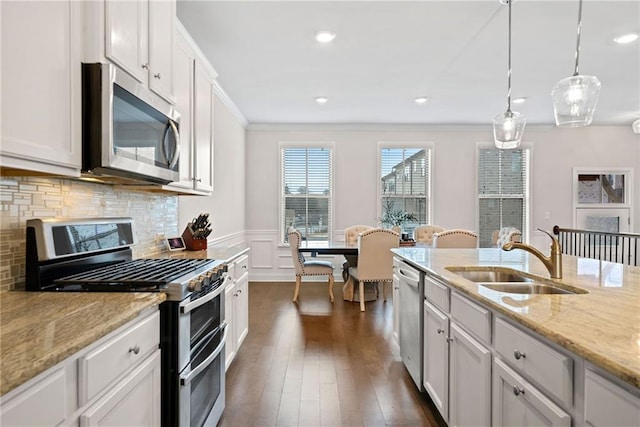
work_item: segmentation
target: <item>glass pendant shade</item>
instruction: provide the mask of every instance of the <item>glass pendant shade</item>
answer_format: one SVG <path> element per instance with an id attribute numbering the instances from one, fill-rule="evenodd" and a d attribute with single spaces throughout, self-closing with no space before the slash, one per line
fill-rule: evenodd
<path id="1" fill-rule="evenodd" d="M 526 119 L 524 114 L 508 110 L 504 113 L 496 116 L 493 121 L 494 140 L 496 148 L 501 149 L 511 149 L 516 148 L 520 145 L 526 124 Z"/>
<path id="2" fill-rule="evenodd" d="M 587 126 L 592 122 L 601 86 L 599 79 L 595 76 L 579 75 L 576 75 L 560 80 L 553 88 L 551 93 L 554 110 L 555 119 L 557 127 L 567 127 L 571 128 Z"/>

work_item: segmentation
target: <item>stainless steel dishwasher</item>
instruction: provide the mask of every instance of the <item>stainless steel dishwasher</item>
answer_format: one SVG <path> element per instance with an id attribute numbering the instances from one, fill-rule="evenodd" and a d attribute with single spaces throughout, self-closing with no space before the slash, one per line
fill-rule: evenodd
<path id="1" fill-rule="evenodd" d="M 403 362 L 419 390 L 422 390 L 422 358 L 423 346 L 422 342 L 423 336 L 423 299 L 424 273 L 423 273 L 402 260 L 398 266 L 397 273 L 399 277 L 399 296 L 400 302 L 399 307 L 400 351 Z"/>

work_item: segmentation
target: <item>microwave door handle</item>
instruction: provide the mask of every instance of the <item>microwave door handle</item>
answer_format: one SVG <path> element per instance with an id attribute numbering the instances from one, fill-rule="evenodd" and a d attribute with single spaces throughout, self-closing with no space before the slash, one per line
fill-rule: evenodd
<path id="1" fill-rule="evenodd" d="M 179 159 L 180 152 L 181 148 L 180 143 L 180 138 L 178 130 L 173 120 L 169 120 L 169 124 L 174 135 L 175 139 L 175 152 L 169 164 L 169 168 L 172 169 L 174 168 Z"/>

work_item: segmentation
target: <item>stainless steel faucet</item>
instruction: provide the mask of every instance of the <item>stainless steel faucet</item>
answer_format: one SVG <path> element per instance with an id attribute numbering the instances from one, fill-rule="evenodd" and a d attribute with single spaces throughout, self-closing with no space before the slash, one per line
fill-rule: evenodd
<path id="1" fill-rule="evenodd" d="M 514 249 L 521 249 L 531 253 L 540 259 L 550 273 L 550 277 L 558 279 L 562 278 L 562 255 L 560 243 L 558 241 L 555 237 L 546 231 L 539 228 L 536 230 L 543 232 L 549 236 L 552 242 L 550 246 L 551 252 L 549 258 L 533 246 L 517 242 L 510 242 L 503 245 L 502 249 L 506 251 L 510 251 Z"/>

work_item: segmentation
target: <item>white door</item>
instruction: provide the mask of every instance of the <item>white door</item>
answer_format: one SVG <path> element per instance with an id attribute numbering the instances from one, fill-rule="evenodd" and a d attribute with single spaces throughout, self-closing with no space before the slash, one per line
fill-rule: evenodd
<path id="1" fill-rule="evenodd" d="M 424 304 L 424 337 L 423 360 L 423 384 L 445 421 L 448 421 L 448 404 L 449 366 L 448 362 L 449 352 L 448 333 L 449 335 L 449 318 L 432 305 L 425 301 Z"/>

